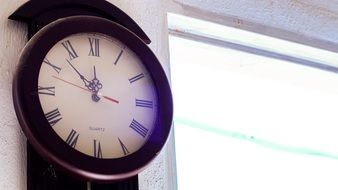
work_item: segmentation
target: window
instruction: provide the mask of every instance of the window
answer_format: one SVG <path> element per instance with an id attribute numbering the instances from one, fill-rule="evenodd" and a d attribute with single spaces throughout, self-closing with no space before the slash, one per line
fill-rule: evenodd
<path id="1" fill-rule="evenodd" d="M 176 15 L 169 14 L 170 37 L 171 73 L 175 112 L 174 121 L 178 183 L 178 190 L 221 189 L 238 190 L 257 189 L 261 190 L 282 189 L 332 190 L 338 188 L 336 177 L 338 173 L 338 68 L 338 53 L 307 46 L 232 28 Z"/>

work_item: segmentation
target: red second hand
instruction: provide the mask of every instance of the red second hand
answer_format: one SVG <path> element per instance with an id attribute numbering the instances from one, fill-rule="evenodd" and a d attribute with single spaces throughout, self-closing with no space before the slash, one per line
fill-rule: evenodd
<path id="1" fill-rule="evenodd" d="M 52 77 L 59 80 L 71 85 L 72 85 L 88 92 L 92 92 L 91 91 L 87 89 L 75 84 L 65 80 L 53 75 Z M 110 97 L 106 96 L 101 95 L 103 96 L 102 97 L 106 99 L 115 103 L 119 103 L 120 102 Z"/>
<path id="2" fill-rule="evenodd" d="M 104 98 L 113 102 L 118 103 L 120 102 L 107 96 L 101 96 Z"/>
<path id="3" fill-rule="evenodd" d="M 53 75 L 52 77 L 57 79 L 66 83 L 74 86 L 89 92 L 91 92 L 91 91 L 87 89 L 73 83 L 67 81 L 58 77 Z"/>

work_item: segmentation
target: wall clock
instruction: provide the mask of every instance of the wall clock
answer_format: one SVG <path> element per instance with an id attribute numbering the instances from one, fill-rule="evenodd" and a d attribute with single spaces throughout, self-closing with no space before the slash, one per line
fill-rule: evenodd
<path id="1" fill-rule="evenodd" d="M 137 175 L 160 151 L 164 145 L 170 131 L 172 119 L 172 98 L 168 81 L 159 61 L 145 43 L 138 36 L 118 23 L 100 17 L 83 15 L 65 17 L 49 23 L 34 35 L 23 50 L 13 84 L 13 98 L 18 120 L 30 143 L 34 148 L 44 159 L 68 173 L 83 180 L 98 182 L 109 182 L 121 180 Z"/>

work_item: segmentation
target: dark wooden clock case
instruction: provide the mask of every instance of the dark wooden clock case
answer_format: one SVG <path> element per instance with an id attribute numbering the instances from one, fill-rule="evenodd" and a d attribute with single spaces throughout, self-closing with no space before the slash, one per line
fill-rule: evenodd
<path id="1" fill-rule="evenodd" d="M 28 39 L 29 39 L 44 26 L 60 18 L 79 15 L 95 16 L 105 18 L 117 23 L 123 26 L 131 31 L 144 41 L 148 45 L 151 41 L 138 25 L 125 13 L 115 6 L 103 0 L 30 0 L 17 9 L 8 19 L 25 22 L 28 26 Z M 54 167 L 43 159 L 28 142 L 27 145 L 27 190 L 65 190 L 69 189 L 76 190 L 87 190 L 87 183 L 76 179 L 61 171 Z M 136 176 L 126 180 L 108 184 L 92 184 L 92 190 L 138 190 L 138 177 Z"/>

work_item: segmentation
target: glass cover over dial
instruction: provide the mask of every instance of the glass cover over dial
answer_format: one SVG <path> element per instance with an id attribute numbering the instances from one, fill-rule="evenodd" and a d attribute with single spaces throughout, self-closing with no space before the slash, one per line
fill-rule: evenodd
<path id="1" fill-rule="evenodd" d="M 105 159 L 124 157 L 135 152 L 141 148 L 150 136 L 154 128 L 157 115 L 157 96 L 155 87 L 151 77 L 142 62 L 135 53 L 115 38 L 98 33 L 79 33 L 65 38 L 54 45 L 47 54 L 40 68 L 38 80 L 38 90 L 40 103 L 46 119 L 50 126 L 61 139 L 71 147 L 82 153 L 93 157 Z"/>

